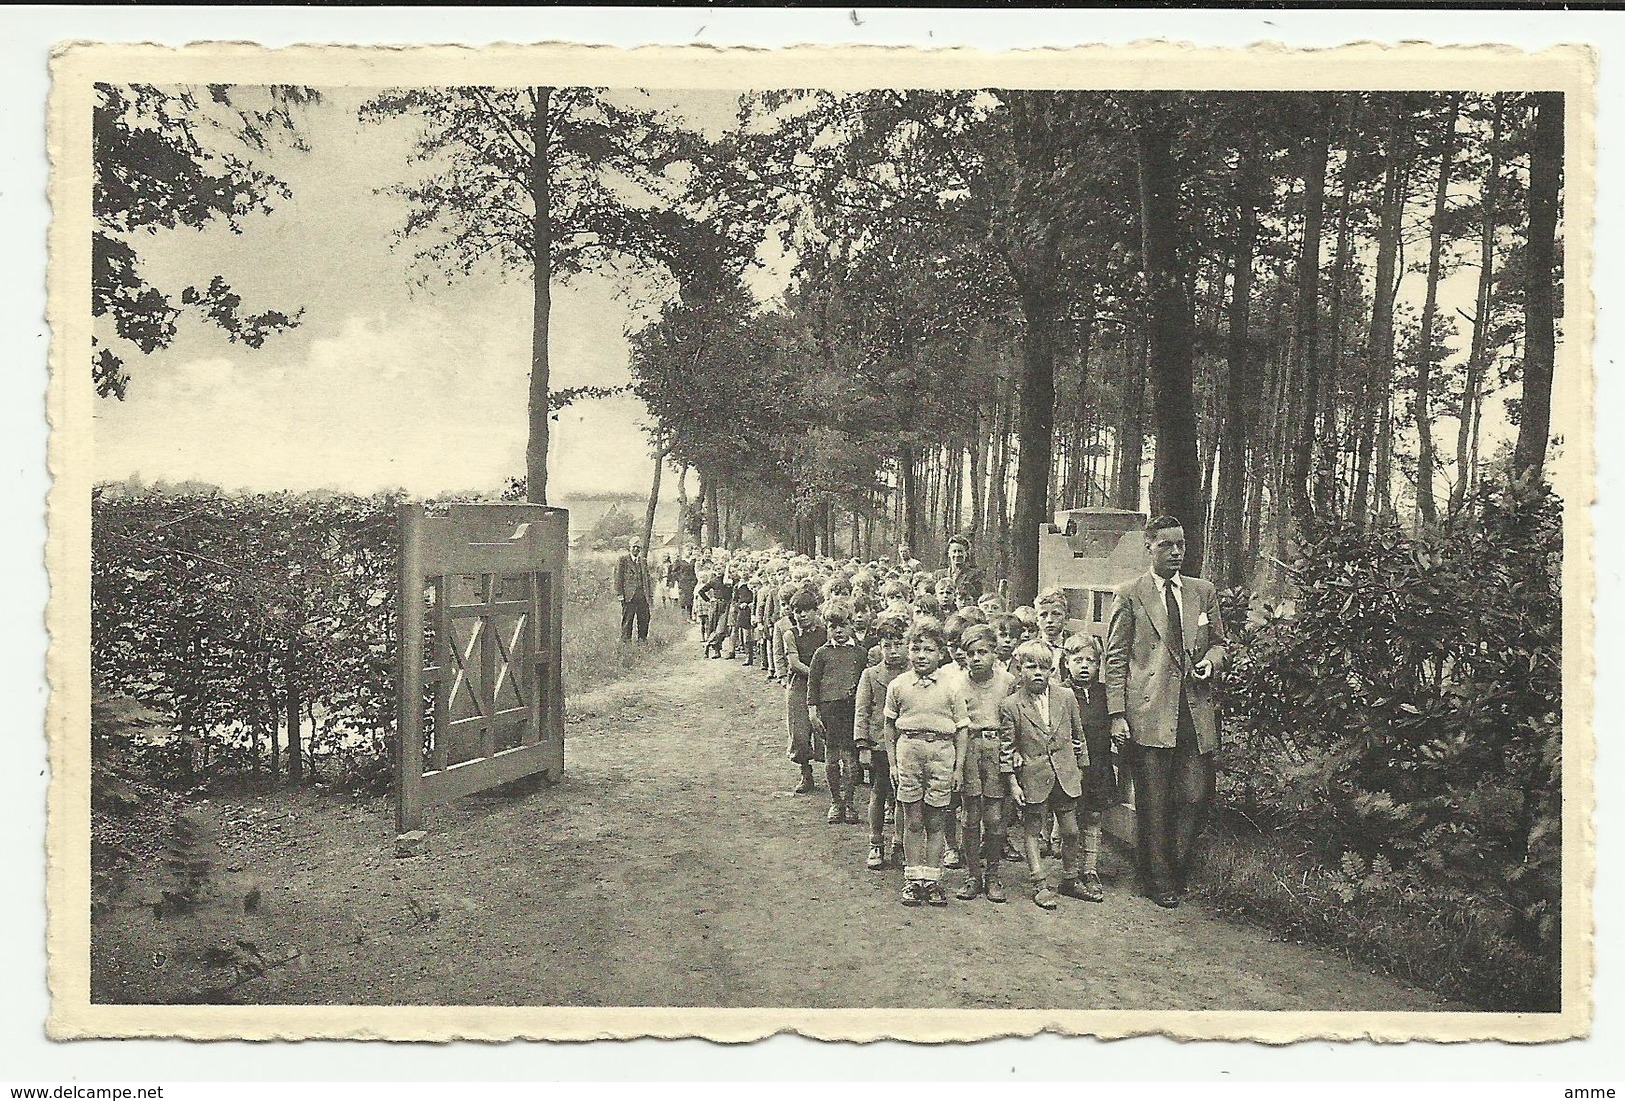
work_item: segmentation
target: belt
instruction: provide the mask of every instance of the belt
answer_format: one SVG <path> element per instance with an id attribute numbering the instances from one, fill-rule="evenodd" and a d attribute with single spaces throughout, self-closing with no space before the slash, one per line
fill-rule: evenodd
<path id="1" fill-rule="evenodd" d="M 930 742 L 955 739 L 956 734 L 930 731 L 899 730 L 898 738 L 910 738 Z"/>
<path id="2" fill-rule="evenodd" d="M 991 737 L 996 738 L 1000 732 L 999 728 L 995 727 L 993 728 L 976 728 L 972 732 L 984 737 Z"/>

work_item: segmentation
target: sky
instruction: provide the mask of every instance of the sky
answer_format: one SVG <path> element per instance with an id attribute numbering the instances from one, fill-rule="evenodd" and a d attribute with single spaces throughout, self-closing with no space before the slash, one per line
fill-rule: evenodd
<path id="1" fill-rule="evenodd" d="M 98 480 L 205 481 L 231 489 L 339 489 L 362 493 L 401 487 L 414 494 L 496 490 L 523 470 L 531 317 L 530 281 L 486 272 L 456 282 L 412 267 L 411 246 L 396 247 L 393 238 L 408 213 L 404 200 L 380 191 L 418 173 L 407 161 L 418 124 L 412 119 L 362 125 L 355 112 L 371 90 L 330 87 L 302 121 L 310 150 L 275 149 L 260 162 L 293 190 L 270 214 L 251 216 L 238 236 L 221 226 L 161 233 L 138 242 L 151 280 L 172 292 L 220 272 L 244 299 L 246 310 L 303 308 L 302 324 L 254 349 L 230 343 L 221 331 L 187 315 L 171 348 L 149 356 L 131 355 L 128 398 L 97 401 L 95 421 L 95 476 Z M 549 490 L 554 499 L 601 492 L 646 493 L 652 472 L 645 409 L 634 396 L 579 401 L 561 412 L 551 436 Z M 650 290 L 623 273 L 593 273 L 554 287 L 550 355 L 553 387 L 616 386 L 629 382 L 627 328 L 643 321 L 631 305 Z M 732 122 L 738 95 L 719 91 L 619 92 L 671 110 L 697 128 L 715 135 Z M 1475 254 L 1441 288 L 1441 312 L 1471 305 L 1477 272 Z M 784 256 L 767 254 L 752 287 L 763 301 L 783 290 L 789 264 Z M 1510 433 L 1500 396 L 1486 402 L 1483 454 Z M 1456 424 L 1441 418 L 1434 428 L 1442 459 L 1453 455 Z M 1399 297 L 1419 310 L 1423 279 L 1408 274 Z M 1465 354 L 1464 324 L 1455 346 Z"/>
<path id="2" fill-rule="evenodd" d="M 220 272 L 244 300 L 246 310 L 304 308 L 301 324 L 254 349 L 230 343 L 219 330 L 186 316 L 170 349 L 128 359 L 131 382 L 126 401 L 98 400 L 95 424 L 96 479 L 201 480 L 235 490 L 339 488 L 363 493 L 400 486 L 415 494 L 498 488 L 523 471 L 531 323 L 530 281 L 484 273 L 453 284 L 434 273 L 419 287 L 409 247 L 391 247 L 408 210 L 404 200 L 377 191 L 413 175 L 407 159 L 417 125 L 412 119 L 364 125 L 355 116 L 366 90 L 328 88 L 304 121 L 310 151 L 277 150 L 259 162 L 293 190 L 269 215 L 249 217 L 238 236 L 221 226 L 161 233 L 137 242 L 152 281 L 171 292 Z M 646 493 L 652 470 L 643 404 L 628 396 L 576 402 L 553 424 L 549 496 L 640 490 Z M 550 350 L 552 387 L 621 385 L 629 381 L 626 328 L 635 319 L 631 300 L 613 276 L 593 274 L 554 288 Z M 734 93 L 651 93 L 702 130 L 716 130 L 732 119 Z M 768 293 L 782 275 L 768 270 L 761 278 Z"/>

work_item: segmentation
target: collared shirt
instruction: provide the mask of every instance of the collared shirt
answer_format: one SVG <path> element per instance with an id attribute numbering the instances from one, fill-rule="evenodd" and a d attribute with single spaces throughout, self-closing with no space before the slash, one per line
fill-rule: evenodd
<path id="1" fill-rule="evenodd" d="M 972 730 L 997 730 L 999 726 L 999 704 L 1016 686 L 1017 678 L 1007 670 L 995 665 L 986 681 L 979 682 L 967 671 L 960 679 L 960 686 L 965 700 L 969 724 Z"/>
<path id="2" fill-rule="evenodd" d="M 927 732 L 949 734 L 969 725 L 964 696 L 955 683 L 957 678 L 938 671 L 922 677 L 910 670 L 892 680 L 887 687 L 885 717 L 893 722 L 899 731 Z"/>
<path id="3" fill-rule="evenodd" d="M 1046 728 L 1051 726 L 1049 699 L 1048 691 L 1042 694 L 1030 697 L 1038 710 Z"/>

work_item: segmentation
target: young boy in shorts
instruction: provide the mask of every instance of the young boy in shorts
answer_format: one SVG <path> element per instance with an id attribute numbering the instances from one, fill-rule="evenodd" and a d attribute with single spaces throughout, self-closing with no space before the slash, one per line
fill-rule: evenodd
<path id="1" fill-rule="evenodd" d="M 967 662 L 960 683 L 970 727 L 960 795 L 962 850 L 967 871 L 964 883 L 955 896 L 968 902 L 984 892 L 990 902 L 1002 903 L 1007 900 L 998 871 L 1004 849 L 1006 825 L 1006 781 L 1000 766 L 1000 710 L 1002 702 L 1016 686 L 1016 677 L 997 662 L 995 630 L 983 623 L 967 627 L 959 640 Z"/>
<path id="2" fill-rule="evenodd" d="M 1075 634 L 1067 639 L 1063 655 L 1063 667 L 1066 681 L 1078 702 L 1085 732 L 1085 744 L 1089 759 L 1083 773 L 1083 793 L 1078 806 L 1081 847 L 1080 897 L 1089 902 L 1104 902 L 1104 891 L 1098 872 L 1102 813 L 1119 799 L 1112 761 L 1109 713 L 1104 683 L 1101 678 L 1103 640 L 1095 634 Z"/>
<path id="3" fill-rule="evenodd" d="M 826 820 L 831 824 L 858 824 L 860 820 L 852 801 L 857 779 L 857 764 L 854 737 L 855 698 L 859 680 L 867 665 L 867 653 L 852 640 L 851 629 L 852 612 L 849 599 L 835 598 L 826 603 L 823 616 L 829 640 L 815 651 L 809 663 L 806 695 L 809 725 L 825 739 L 826 774 L 831 800 Z"/>
<path id="4" fill-rule="evenodd" d="M 945 649 L 941 628 L 934 620 L 917 621 L 908 634 L 909 669 L 888 684 L 885 710 L 888 757 L 892 763 L 898 801 L 905 812 L 905 884 L 901 901 L 907 906 L 948 904 L 940 882 L 943 845 L 943 816 L 962 780 L 962 765 L 968 738 L 968 719 L 963 698 L 940 667 Z"/>
<path id="5" fill-rule="evenodd" d="M 1058 818 L 1062 855 L 1062 875 L 1059 893 L 1074 898 L 1085 898 L 1078 883 L 1078 830 L 1074 808 L 1082 792 L 1082 769 L 1089 763 L 1082 720 L 1073 692 L 1051 681 L 1055 658 L 1048 645 L 1036 641 L 1023 644 L 1016 652 L 1020 683 L 1018 690 L 1002 700 L 1000 719 L 1000 768 L 1008 778 L 1010 796 L 1023 808 L 1024 846 L 1032 879 L 1034 903 L 1045 910 L 1057 907 L 1057 893 L 1049 888 L 1040 853 L 1039 838 L 1050 813 Z"/>
<path id="6" fill-rule="evenodd" d="M 885 845 L 886 814 L 894 795 L 885 729 L 885 710 L 887 686 L 908 667 L 906 640 L 908 621 L 900 616 L 883 616 L 876 625 L 880 661 L 865 668 L 859 682 L 855 699 L 856 722 L 855 739 L 857 747 L 869 749 L 873 779 L 868 815 L 870 843 L 865 866 L 870 870 L 880 870 L 888 864 Z M 893 835 L 894 853 L 900 838 Z"/>

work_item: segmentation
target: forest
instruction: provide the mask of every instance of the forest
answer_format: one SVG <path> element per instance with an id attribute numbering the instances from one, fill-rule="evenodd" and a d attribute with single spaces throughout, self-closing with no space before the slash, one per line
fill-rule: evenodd
<path id="1" fill-rule="evenodd" d="M 809 550 L 863 555 L 900 540 L 930 563 L 952 532 L 972 532 L 979 553 L 1023 600 L 1035 587 L 1033 533 L 1059 508 L 1105 505 L 1181 516 L 1199 569 L 1228 587 L 1253 582 L 1258 569 L 1324 520 L 1437 525 L 1485 479 L 1543 465 L 1561 273 L 1554 226 L 1562 147 L 1561 97 L 1517 94 L 1215 94 L 886 91 L 860 94 L 790 93 L 745 98 L 736 150 L 745 179 L 729 192 L 743 231 L 764 217 L 797 264 L 781 308 L 755 312 L 727 271 L 634 337 L 634 386 L 658 419 L 661 446 L 698 472 L 707 510 L 719 499 Z M 1458 271 L 1477 275 L 1471 300 L 1446 302 L 1440 288 Z"/>

